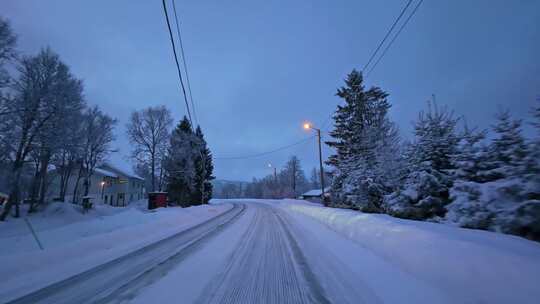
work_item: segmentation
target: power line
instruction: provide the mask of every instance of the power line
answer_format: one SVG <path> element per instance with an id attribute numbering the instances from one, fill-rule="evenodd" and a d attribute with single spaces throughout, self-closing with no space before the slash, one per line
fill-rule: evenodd
<path id="1" fill-rule="evenodd" d="M 402 25 L 389 43 L 385 48 L 382 53 L 374 64 L 367 73 L 364 73 L 363 78 L 365 80 L 378 64 L 385 55 L 391 46 L 397 38 L 411 18 L 412 18 L 424 0 L 420 0 L 411 13 Z M 370 64 L 380 48 L 384 43 L 403 15 L 412 2 L 412 0 L 410 0 L 402 10 L 400 14 L 391 27 L 367 63 L 362 71 L 364 72 L 368 65 Z M 332 118 L 332 113 L 325 121 L 321 128 L 324 128 Z"/>
<path id="2" fill-rule="evenodd" d="M 191 113 L 188 102 L 185 88 L 181 72 L 180 66 L 178 61 L 176 49 L 172 32 L 169 19 L 166 5 L 165 0 L 162 0 L 163 7 L 167 25 L 173 50 L 174 56 L 175 61 L 179 78 L 180 81 L 183 94 L 188 117 L 193 128 L 193 122 L 191 117 Z"/>
<path id="3" fill-rule="evenodd" d="M 376 55 L 382 46 L 393 30 L 405 12 L 412 2 L 412 0 L 409 0 L 405 6 L 402 10 L 399 15 L 390 28 L 371 56 L 370 58 L 361 71 L 365 71 Z"/>
<path id="4" fill-rule="evenodd" d="M 412 0 L 409 0 L 400 13 L 379 44 L 362 70 L 365 71 L 369 65 L 373 60 L 392 32 L 403 16 L 406 11 L 412 3 Z M 281 151 L 289 148 L 303 143 L 314 137 L 315 136 L 311 136 L 295 143 L 278 148 L 274 150 L 252 155 L 236 157 L 214 157 L 214 159 L 220 159 L 224 160 L 231 159 L 242 159 L 253 158 L 262 156 Z M 390 47 L 399 35 L 403 29 L 412 17 L 416 12 L 421 4 L 422 4 L 423 0 L 420 0 L 416 6 L 388 45 L 387 45 L 382 54 L 377 60 L 375 64 L 371 68 L 368 73 L 364 75 L 364 81 L 367 76 L 371 72 L 384 56 Z M 333 111 L 328 118 L 324 122 L 321 126 L 321 132 L 323 130 L 331 119 L 333 114 Z M 329 130 L 324 130 L 327 132 Z"/>
<path id="5" fill-rule="evenodd" d="M 184 51 L 179 24 L 176 7 L 175 2 L 175 0 L 172 0 L 175 19 L 177 32 L 182 58 L 186 80 L 187 85 L 192 109 L 193 115 L 198 126 L 199 123 L 193 99 L 192 93 L 189 76 L 186 60 L 186 57 Z"/>
<path id="6" fill-rule="evenodd" d="M 306 142 L 311 139 L 315 137 L 317 135 L 313 135 L 313 136 L 308 137 L 301 140 L 297 142 L 272 150 L 265 152 L 260 153 L 251 155 L 234 157 L 214 157 L 214 159 L 229 160 L 246 159 L 250 158 L 254 158 L 267 155 L 281 151 Z"/>
<path id="7" fill-rule="evenodd" d="M 405 27 L 409 21 L 414 15 L 420 6 L 423 2 L 423 0 L 420 0 L 411 13 L 405 21 L 389 43 L 384 50 L 381 55 L 375 63 L 371 68 L 366 75 L 366 77 L 373 71 L 380 61 L 384 56 L 397 38 Z"/>

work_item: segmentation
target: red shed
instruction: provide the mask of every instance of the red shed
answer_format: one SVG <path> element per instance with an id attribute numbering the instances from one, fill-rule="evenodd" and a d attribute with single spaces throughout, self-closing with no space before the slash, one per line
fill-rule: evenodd
<path id="1" fill-rule="evenodd" d="M 148 195 L 148 208 L 149 210 L 161 207 L 166 207 L 167 205 L 167 193 L 165 192 L 149 192 Z"/>

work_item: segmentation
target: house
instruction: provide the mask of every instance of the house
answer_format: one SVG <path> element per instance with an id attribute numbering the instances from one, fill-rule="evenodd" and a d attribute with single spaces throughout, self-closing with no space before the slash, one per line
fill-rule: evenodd
<path id="1" fill-rule="evenodd" d="M 300 199 L 302 199 L 314 202 L 322 202 L 322 193 L 321 189 L 314 189 L 303 193 L 300 197 Z M 326 199 L 327 198 L 329 197 L 329 193 L 330 187 L 326 187 L 324 190 L 325 194 L 324 194 Z"/>
<path id="2" fill-rule="evenodd" d="M 102 202 L 115 206 L 124 206 L 133 201 L 139 200 L 144 198 L 145 190 L 144 186 L 145 180 L 133 173 L 126 170 L 121 169 L 110 164 L 104 164 L 98 169 L 116 174 L 117 178 L 113 179 L 108 178 L 103 180 L 105 183 L 101 182 L 100 184 L 102 192 L 101 198 Z"/>
<path id="3" fill-rule="evenodd" d="M 119 168 L 110 164 L 104 164 L 94 169 L 94 171 L 90 180 L 88 196 L 93 198 L 93 203 L 102 203 L 114 206 L 126 206 L 131 202 L 144 198 L 145 191 L 144 184 L 144 179 L 131 172 Z M 82 179 L 78 182 L 76 197 L 73 199 L 74 192 L 77 181 L 77 176 L 72 176 L 69 181 L 66 192 L 66 201 L 70 201 L 80 202 L 84 192 L 84 187 Z M 60 178 L 56 174 L 51 174 L 52 178 L 52 183 L 50 187 L 51 192 L 50 196 L 54 198 L 59 196 L 60 188 Z"/>

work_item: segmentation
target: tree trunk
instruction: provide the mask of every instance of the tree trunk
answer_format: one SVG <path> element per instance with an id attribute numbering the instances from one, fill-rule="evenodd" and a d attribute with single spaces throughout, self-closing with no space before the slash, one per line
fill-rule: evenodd
<path id="1" fill-rule="evenodd" d="M 164 174 L 165 170 L 163 168 L 163 164 L 161 164 L 159 171 L 158 187 L 158 191 L 163 191 L 163 186 Z"/>
<path id="2" fill-rule="evenodd" d="M 22 172 L 23 163 L 21 159 L 16 159 L 13 165 L 13 169 L 14 175 L 12 182 L 12 188 L 8 200 L 5 204 L 3 212 L 0 215 L 0 221 L 4 221 L 9 213 L 14 203 L 18 209 L 19 194 L 19 187 L 20 179 Z M 18 213 L 18 210 L 15 212 Z M 18 214 L 15 215 L 18 217 Z"/>
<path id="3" fill-rule="evenodd" d="M 151 156 L 151 178 L 152 192 L 156 191 L 155 190 L 155 156 L 153 153 Z"/>
<path id="4" fill-rule="evenodd" d="M 61 201 L 64 201 L 65 197 L 65 191 L 66 193 L 65 185 L 66 185 L 65 181 L 68 174 L 67 173 L 68 169 L 68 165 L 66 162 L 66 153 L 64 150 L 62 153 L 62 161 L 57 172 L 59 176 L 60 180 L 59 196 L 58 194 L 58 196 Z"/>
<path id="5" fill-rule="evenodd" d="M 40 176 L 41 174 L 41 180 L 40 195 L 38 204 L 42 205 L 45 201 L 45 197 L 47 193 L 48 185 L 47 181 L 48 173 L 47 168 L 48 170 L 48 166 L 50 159 L 50 152 L 46 151 L 44 156 L 41 162 L 41 171 Z"/>
<path id="6" fill-rule="evenodd" d="M 78 188 L 80 181 L 82 177 L 82 172 L 83 168 L 82 165 L 79 169 L 79 171 L 76 182 L 74 188 L 72 200 L 72 203 L 77 203 L 77 199 L 76 201 L 77 196 Z"/>
<path id="7" fill-rule="evenodd" d="M 36 169 L 32 181 L 30 189 L 30 206 L 28 212 L 28 213 L 32 213 L 34 210 L 34 205 L 37 198 L 37 194 L 39 190 L 40 178 L 39 163 L 36 163 Z"/>
<path id="8" fill-rule="evenodd" d="M 84 181 L 84 196 L 88 196 L 89 192 L 90 183 L 90 179 L 91 177 L 87 175 L 86 174 Z"/>
<path id="9" fill-rule="evenodd" d="M 72 164 L 68 164 L 62 173 L 59 198 L 62 202 L 65 201 L 65 197 L 71 176 L 72 170 L 73 172 Z"/>
<path id="10" fill-rule="evenodd" d="M 292 174 L 292 182 L 293 198 L 297 197 L 296 196 L 296 163 L 293 163 Z"/>

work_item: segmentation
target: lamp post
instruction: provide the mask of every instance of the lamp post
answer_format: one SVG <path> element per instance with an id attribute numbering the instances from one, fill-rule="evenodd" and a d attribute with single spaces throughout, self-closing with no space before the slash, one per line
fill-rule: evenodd
<path id="1" fill-rule="evenodd" d="M 311 129 L 317 131 L 318 145 L 319 158 L 320 168 L 320 175 L 321 193 L 321 197 L 324 203 L 325 191 L 324 175 L 322 158 L 321 137 L 321 130 L 319 129 L 314 127 L 311 123 L 307 122 L 302 126 L 307 130 Z"/>
<path id="2" fill-rule="evenodd" d="M 273 197 L 276 198 L 277 198 L 278 189 L 277 174 L 277 170 L 275 166 L 274 166 L 270 163 L 268 163 L 268 168 L 273 169 L 274 180 L 273 187 Z"/>
<path id="3" fill-rule="evenodd" d="M 106 183 L 107 182 L 103 181 L 101 183 L 101 195 L 102 201 L 103 203 L 104 193 L 104 188 Z"/>
<path id="4" fill-rule="evenodd" d="M 269 168 L 273 169 L 274 181 L 277 185 L 277 174 L 276 167 L 272 166 L 272 165 L 270 162 L 268 165 Z"/>

